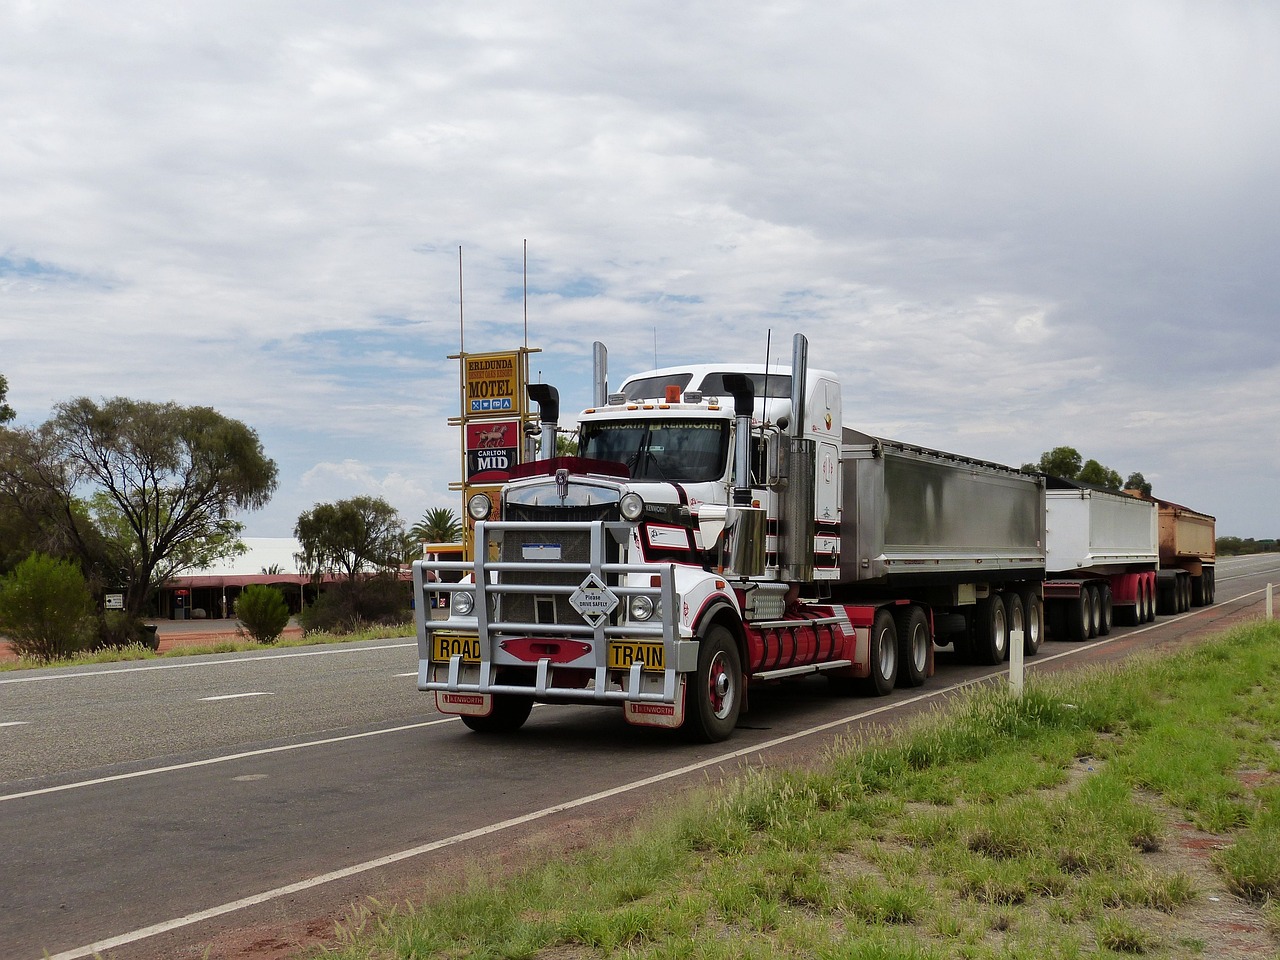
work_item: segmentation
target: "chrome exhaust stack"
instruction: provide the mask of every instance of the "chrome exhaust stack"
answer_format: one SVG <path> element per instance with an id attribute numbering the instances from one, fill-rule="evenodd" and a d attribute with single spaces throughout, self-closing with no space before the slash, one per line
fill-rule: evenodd
<path id="1" fill-rule="evenodd" d="M 538 404 L 541 430 L 539 445 L 539 459 L 546 460 L 556 456 L 556 437 L 559 413 L 559 401 L 557 389 L 548 383 L 527 384 L 527 390 L 530 400 Z"/>
<path id="2" fill-rule="evenodd" d="M 604 344 L 596 340 L 593 344 L 593 406 L 598 407 L 604 406 L 608 403 L 607 362 L 607 350 Z"/>

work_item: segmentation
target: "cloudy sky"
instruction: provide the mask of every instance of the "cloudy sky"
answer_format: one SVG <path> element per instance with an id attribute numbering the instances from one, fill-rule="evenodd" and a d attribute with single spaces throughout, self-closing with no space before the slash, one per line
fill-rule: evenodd
<path id="1" fill-rule="evenodd" d="M 533 374 L 557 386 L 567 412 L 588 404 L 592 340 L 608 345 L 612 380 L 660 362 L 764 359 L 766 338 L 785 362 L 794 332 L 808 335 L 813 358 L 845 379 L 845 422 L 867 432 L 1017 465 L 1066 444 L 1126 475 L 1141 470 L 1159 495 L 1218 516 L 1220 535 L 1279 537 L 1280 415 L 1280 6 L 1270 0 L 1076 0 L 737 2 L 532 2 L 0 0 L 0 365 L 19 424 L 40 424 L 57 403 L 83 394 L 209 405 L 252 426 L 280 467 L 280 488 L 268 509 L 244 516 L 249 536 L 288 536 L 303 509 L 358 493 L 386 497 L 410 523 L 432 507 L 460 508 L 458 438 L 445 421 L 458 413 L 459 249 L 463 257 L 466 350 L 517 348 L 524 340 L 524 245 Z"/>

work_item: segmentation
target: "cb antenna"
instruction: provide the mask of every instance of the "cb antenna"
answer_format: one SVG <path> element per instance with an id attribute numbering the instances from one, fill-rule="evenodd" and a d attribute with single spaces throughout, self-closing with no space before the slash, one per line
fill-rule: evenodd
<path id="1" fill-rule="evenodd" d="M 766 360 L 765 369 L 761 393 L 761 398 L 762 420 L 768 420 L 765 414 L 768 395 L 768 389 L 770 370 L 771 344 L 771 328 L 768 328 L 766 335 Z"/>
<path id="2" fill-rule="evenodd" d="M 458 252 L 458 277 L 459 299 L 459 353 L 465 352 L 464 337 L 463 306 L 463 250 L 460 244 Z"/>

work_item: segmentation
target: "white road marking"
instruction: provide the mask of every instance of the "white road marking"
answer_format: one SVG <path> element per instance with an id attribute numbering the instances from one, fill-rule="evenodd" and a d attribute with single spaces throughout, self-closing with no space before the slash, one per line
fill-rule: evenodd
<path id="1" fill-rule="evenodd" d="M 221 701 L 253 697 L 271 696 L 275 694 L 271 692 L 245 692 L 236 694 L 220 695 L 200 698 L 201 702 L 206 702 Z"/>
<path id="2" fill-rule="evenodd" d="M 99 670 L 36 676 L 21 676 L 0 678 L 0 685 L 4 684 L 64 680 L 158 670 L 218 666 L 259 661 L 335 655 L 348 655 L 417 646 L 415 639 L 407 642 L 369 647 L 304 651 L 263 655 L 248 657 L 227 657 L 221 654 L 217 660 L 201 661 L 180 659 L 174 662 L 160 663 L 106 670 Z"/>
<path id="3" fill-rule="evenodd" d="M 9 727 L 13 726 L 26 725 L 30 723 L 27 721 L 0 721 L 0 727 Z"/>

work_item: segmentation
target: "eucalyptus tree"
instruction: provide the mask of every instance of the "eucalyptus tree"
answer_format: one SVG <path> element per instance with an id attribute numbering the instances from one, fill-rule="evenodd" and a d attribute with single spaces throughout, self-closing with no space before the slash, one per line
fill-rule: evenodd
<path id="1" fill-rule="evenodd" d="M 0 500 L 60 540 L 61 552 L 78 557 L 92 582 L 124 588 L 126 613 L 140 616 L 153 590 L 170 577 L 242 551 L 240 512 L 265 507 L 277 485 L 277 464 L 265 455 L 255 430 L 208 407 L 138 401 L 116 397 L 99 403 L 83 397 L 56 406 L 54 416 L 39 428 L 7 430 L 0 446 Z"/>

